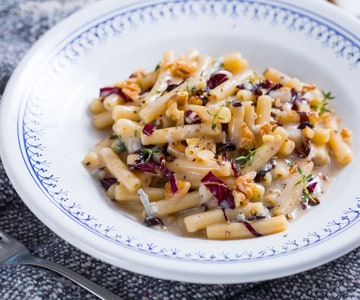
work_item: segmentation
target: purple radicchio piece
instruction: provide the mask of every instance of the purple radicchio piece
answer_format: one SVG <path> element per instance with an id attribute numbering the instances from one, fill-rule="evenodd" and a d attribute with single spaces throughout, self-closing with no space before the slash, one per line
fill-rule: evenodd
<path id="1" fill-rule="evenodd" d="M 154 129 L 154 125 L 150 123 L 146 124 L 145 124 L 143 128 L 143 131 L 142 131 L 145 135 L 149 136 L 153 133 Z"/>
<path id="2" fill-rule="evenodd" d="M 260 237 L 263 235 L 261 234 L 255 230 L 255 229 L 249 222 L 245 221 L 241 221 L 250 233 L 256 237 Z"/>
<path id="3" fill-rule="evenodd" d="M 308 121 L 306 121 L 301 123 L 296 127 L 301 130 L 307 127 L 311 128 L 311 129 L 315 127 Z"/>
<path id="4" fill-rule="evenodd" d="M 303 138 L 303 140 L 301 146 L 297 147 L 294 152 L 299 158 L 305 158 L 310 154 L 311 148 L 311 143 L 310 139 L 306 138 Z"/>
<path id="5" fill-rule="evenodd" d="M 146 216 L 144 220 L 144 225 L 146 225 L 148 227 L 159 226 L 163 226 L 164 224 L 160 218 L 151 216 Z"/>
<path id="6" fill-rule="evenodd" d="M 104 88 L 100 88 L 99 96 L 102 97 L 106 97 L 112 94 L 118 94 L 119 88 L 115 87 L 102 87 Z"/>
<path id="7" fill-rule="evenodd" d="M 218 153 L 226 151 L 235 151 L 236 149 L 236 145 L 234 143 L 228 142 L 224 142 L 226 143 L 217 143 L 216 146 L 216 152 Z"/>
<path id="8" fill-rule="evenodd" d="M 229 79 L 231 77 L 231 73 L 229 71 L 222 69 L 221 69 L 212 73 L 207 81 L 206 86 L 208 89 L 212 89 Z"/>
<path id="9" fill-rule="evenodd" d="M 234 159 L 231 159 L 230 164 L 231 162 L 231 167 L 234 174 L 235 179 L 236 178 L 240 176 L 241 174 L 239 169 Z"/>
<path id="10" fill-rule="evenodd" d="M 163 174 L 168 178 L 171 188 L 173 194 L 175 194 L 178 190 L 177 183 L 176 185 L 176 180 L 174 175 L 165 165 L 165 159 L 163 159 L 160 164 L 160 169 Z"/>
<path id="11" fill-rule="evenodd" d="M 121 88 L 115 87 L 102 87 L 104 88 L 100 88 L 100 91 L 99 96 L 102 97 L 106 97 L 112 94 L 116 94 L 117 95 L 123 99 L 126 101 L 124 102 L 133 102 L 133 99 L 124 93 Z"/>
<path id="12" fill-rule="evenodd" d="M 140 161 L 128 166 L 129 169 L 132 170 L 136 169 L 142 172 L 147 173 L 154 174 L 158 174 L 157 169 L 158 171 L 159 166 L 157 163 L 151 160 L 145 163 Z"/>
<path id="13" fill-rule="evenodd" d="M 106 178 L 104 178 L 100 179 L 100 183 L 103 188 L 107 191 L 113 184 L 117 183 L 117 179 L 116 178 L 108 177 Z"/>
<path id="14" fill-rule="evenodd" d="M 197 113 L 191 110 L 187 110 L 185 113 L 185 123 L 188 124 L 197 124 L 201 123 L 201 119 L 197 114 Z"/>
<path id="15" fill-rule="evenodd" d="M 227 208 L 231 208 L 231 209 L 235 208 L 235 204 L 234 197 L 231 190 L 228 188 L 226 184 L 217 177 L 210 171 L 201 179 L 201 182 L 207 187 L 214 197 L 218 200 L 218 204 L 220 208 L 226 209 Z"/>

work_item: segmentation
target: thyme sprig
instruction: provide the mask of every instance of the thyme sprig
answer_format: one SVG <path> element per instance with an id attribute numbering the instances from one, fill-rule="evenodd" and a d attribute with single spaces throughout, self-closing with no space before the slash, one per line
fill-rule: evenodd
<path id="1" fill-rule="evenodd" d="M 207 111 L 208 114 L 213 117 L 212 121 L 211 122 L 211 126 L 212 130 L 215 130 L 216 128 L 216 120 L 223 120 L 224 118 L 219 116 L 219 114 L 221 110 L 224 106 L 225 105 L 221 105 L 214 114 L 208 110 Z"/>
<path id="2" fill-rule="evenodd" d="M 161 153 L 161 150 L 157 148 L 152 149 L 150 148 L 146 148 L 144 147 L 139 150 L 147 156 L 144 159 L 144 163 L 147 164 L 150 160 L 151 158 L 154 153 Z"/>
<path id="3" fill-rule="evenodd" d="M 311 105 L 312 110 L 313 109 L 316 109 L 320 111 L 322 113 L 327 112 L 331 112 L 331 110 L 327 107 L 329 103 L 329 100 L 331 100 L 335 99 L 335 96 L 332 95 L 331 91 L 327 92 L 322 91 L 323 96 L 323 100 L 319 103 Z"/>
<path id="4" fill-rule="evenodd" d="M 254 161 L 254 157 L 255 153 L 261 149 L 262 149 L 267 147 L 264 145 L 254 149 L 251 149 L 250 145 L 248 144 L 246 144 L 247 155 L 244 155 L 236 157 L 235 160 L 240 161 L 242 161 L 245 166 L 246 162 L 249 166 L 253 166 L 252 165 Z"/>
<path id="5" fill-rule="evenodd" d="M 319 201 L 316 196 L 314 196 L 313 192 L 309 190 L 308 186 L 308 182 L 313 180 L 314 179 L 314 175 L 311 173 L 307 175 L 304 173 L 302 169 L 298 166 L 297 169 L 298 173 L 301 175 L 301 179 L 295 184 L 296 186 L 300 184 L 304 185 L 303 186 L 303 196 L 302 196 L 304 204 L 305 203 L 313 204 L 317 204 L 320 202 Z"/>

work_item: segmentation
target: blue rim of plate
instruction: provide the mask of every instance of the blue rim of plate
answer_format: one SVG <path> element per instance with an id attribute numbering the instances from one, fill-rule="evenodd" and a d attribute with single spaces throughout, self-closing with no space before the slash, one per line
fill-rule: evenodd
<path id="1" fill-rule="evenodd" d="M 132 30 L 136 27 L 155 23 L 161 19 L 179 15 L 186 18 L 195 17 L 199 15 L 208 15 L 214 17 L 219 14 L 226 15 L 230 18 L 246 18 L 251 22 L 266 21 L 272 26 L 281 26 L 288 30 L 302 34 L 334 52 L 338 60 L 346 60 L 350 70 L 358 70 L 360 66 L 360 37 L 353 34 L 343 27 L 324 17 L 297 5 L 279 1 L 235 0 L 202 0 L 198 1 L 180 0 L 176 1 L 140 2 L 121 7 L 97 17 L 76 29 L 56 45 L 52 50 L 40 73 L 39 78 L 35 78 L 34 82 L 40 81 L 40 85 L 54 79 L 60 72 L 73 64 L 96 45 L 113 37 L 120 37 L 126 30 Z M 299 240 L 289 240 L 281 245 L 267 247 L 255 253 L 246 251 L 230 254 L 226 252 L 206 254 L 198 251 L 182 253 L 179 249 L 159 247 L 153 243 L 142 244 L 135 236 L 118 234 L 114 226 L 98 223 L 95 217 L 84 211 L 81 206 L 70 200 L 68 192 L 60 186 L 58 177 L 50 171 L 51 162 L 47 160 L 45 154 L 46 146 L 42 143 L 43 129 L 41 125 L 42 116 L 41 109 L 41 90 L 32 87 L 36 86 L 29 84 L 22 97 L 17 121 L 18 127 L 18 142 L 24 162 L 35 183 L 45 195 L 49 199 L 66 215 L 88 230 L 105 239 L 123 247 L 146 254 L 159 256 L 164 258 L 197 262 L 211 262 L 215 263 L 234 262 L 242 262 L 267 259 L 286 255 L 300 251 L 323 242 L 350 228 L 360 220 L 360 196 L 353 199 L 353 206 L 343 211 L 338 219 L 330 221 L 322 231 L 310 232 Z"/>

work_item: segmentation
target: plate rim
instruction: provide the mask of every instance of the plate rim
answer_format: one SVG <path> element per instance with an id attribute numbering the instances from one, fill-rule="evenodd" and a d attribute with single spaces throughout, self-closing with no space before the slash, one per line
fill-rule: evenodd
<path id="1" fill-rule="evenodd" d="M 75 20 L 76 16 L 84 14 L 88 9 L 90 12 L 90 6 L 89 9 L 85 8 L 78 12 L 56 25 L 56 28 L 52 29 L 41 38 L 31 49 L 21 62 L 14 72 L 8 84 L 4 93 L 1 105 L 3 107 L 3 103 L 7 101 L 8 102 L 7 98 L 10 97 L 8 94 L 12 94 L 18 77 L 21 72 L 21 68 L 27 65 L 28 62 L 33 55 L 35 55 L 36 49 L 40 47 L 48 38 L 55 30 L 60 30 L 65 24 L 71 20 Z M 19 183 L 14 184 L 16 190 L 22 195 L 26 197 L 22 197 L 24 202 L 35 212 L 36 216 L 42 215 L 41 221 L 46 218 L 41 211 L 40 213 L 36 207 L 32 207 L 32 203 L 29 203 L 28 192 L 27 192 L 21 188 Z M 8 160 L 2 160 L 6 171 L 10 178 L 11 182 L 18 182 L 16 176 L 11 169 L 10 162 L 8 165 Z M 4 143 L 1 143 L 0 148 L 1 157 L 8 157 L 10 154 L 3 154 L 8 152 L 5 148 Z M 160 2 L 172 2 L 170 1 L 138 1 L 135 5 L 140 5 L 145 2 L 147 3 Z M 49 226 L 54 232 L 58 233 L 58 230 L 56 230 L 55 226 L 50 223 L 50 225 L 44 222 L 44 224 Z M 83 248 L 76 246 L 76 240 L 70 238 L 73 241 L 72 244 L 81 249 Z M 173 274 L 173 279 L 179 280 L 177 274 Z M 273 3 L 273 1 L 254 1 L 259 2 Z M 96 7 L 99 3 L 92 4 L 91 7 Z M 217 281 L 212 283 L 219 283 L 218 279 L 213 279 Z M 283 3 L 289 3 L 286 1 L 280 1 Z M 65 239 L 69 241 L 69 237 L 65 238 L 61 235 Z M 104 3 L 106 2 L 110 3 L 110 1 L 103 1 Z M 15 94 L 19 93 L 15 90 Z M 0 139 L 2 139 L 4 135 L 2 135 Z M 285 275 L 290 275 L 285 272 Z M 189 2 L 187 1 L 180 1 L 183 2 Z M 233 283 L 238 282 L 237 280 Z M 355 245 L 356 247 L 360 245 Z M 84 251 L 88 253 L 90 252 Z"/>

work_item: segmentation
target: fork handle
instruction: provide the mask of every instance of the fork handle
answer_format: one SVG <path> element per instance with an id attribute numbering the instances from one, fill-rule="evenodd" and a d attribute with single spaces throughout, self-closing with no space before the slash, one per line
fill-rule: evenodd
<path id="1" fill-rule="evenodd" d="M 53 262 L 40 258 L 28 255 L 29 256 L 23 256 L 20 262 L 21 264 L 32 265 L 41 267 L 46 268 L 55 272 L 71 280 L 99 298 L 106 300 L 123 300 L 123 299 L 114 294 L 91 281 L 79 274 L 63 266 Z"/>

